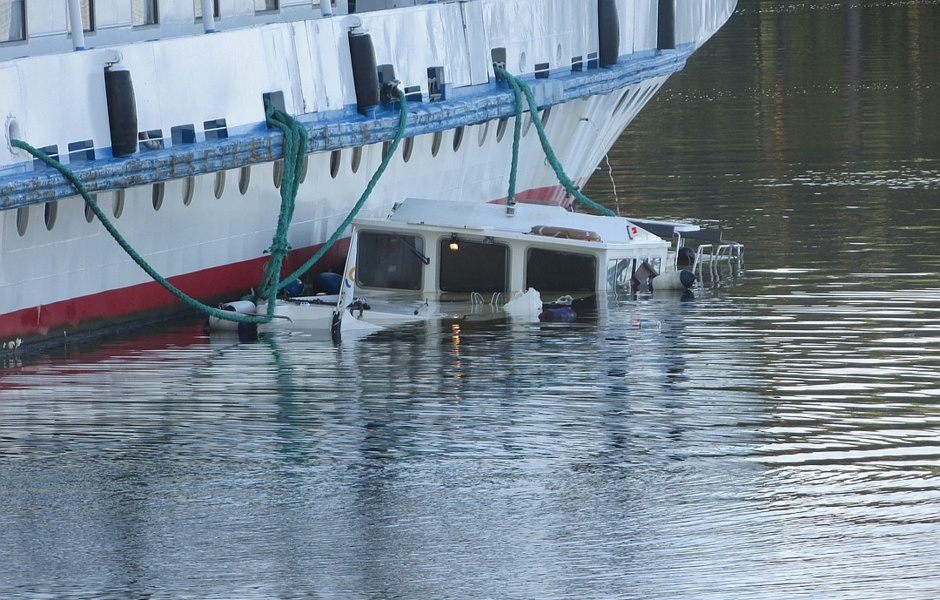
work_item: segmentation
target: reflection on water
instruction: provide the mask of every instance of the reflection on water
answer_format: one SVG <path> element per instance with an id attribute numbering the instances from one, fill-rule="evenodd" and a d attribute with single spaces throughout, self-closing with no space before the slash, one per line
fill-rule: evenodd
<path id="1" fill-rule="evenodd" d="M 197 325 L 108 345 L 70 359 L 35 362 L 3 373 L 0 395 L 0 558 L 3 591 L 26 597 L 123 597 L 157 591 L 168 597 L 306 598 L 312 590 L 330 597 L 761 597 L 931 597 L 938 587 L 932 567 L 940 557 L 940 416 L 938 299 L 934 289 L 894 288 L 890 276 L 831 277 L 809 269 L 755 269 L 726 289 L 699 290 L 694 298 L 625 299 L 563 326 L 430 324 L 335 345 L 302 333 L 273 333 L 252 344 L 204 338 Z M 924 281 L 916 274 L 898 274 L 902 281 Z"/>
<path id="2" fill-rule="evenodd" d="M 621 212 L 715 225 L 748 248 L 746 272 L 697 289 L 692 299 L 670 296 L 612 299 L 567 325 L 433 323 L 334 345 L 310 334 L 281 331 L 249 344 L 204 336 L 196 323 L 11 363 L 0 370 L 0 595 L 4 598 L 762 598 L 936 598 L 940 582 L 940 322 L 940 184 L 940 62 L 940 2 L 784 2 L 743 2 L 731 23 L 654 100 L 609 155 L 616 196 L 605 166 L 586 191 Z"/>

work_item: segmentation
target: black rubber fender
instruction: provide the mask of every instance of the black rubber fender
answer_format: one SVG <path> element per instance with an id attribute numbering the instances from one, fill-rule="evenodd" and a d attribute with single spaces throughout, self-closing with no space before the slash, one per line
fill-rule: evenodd
<path id="1" fill-rule="evenodd" d="M 111 138 L 112 155 L 116 157 L 128 155 L 136 152 L 138 148 L 138 122 L 135 96 L 131 72 L 127 70 L 121 70 L 105 69 L 104 75 L 107 105 Z"/>
<path id="2" fill-rule="evenodd" d="M 358 112 L 365 115 L 370 108 L 377 106 L 380 100 L 380 90 L 376 57 L 371 35 L 367 33 L 350 31 L 348 36 L 353 75 L 353 79 L 356 95 Z"/>
<path id="3" fill-rule="evenodd" d="M 616 0 L 598 0 L 598 28 L 599 50 L 599 66 L 604 67 L 616 64 L 619 57 L 620 35 L 620 23 L 617 9 Z"/>

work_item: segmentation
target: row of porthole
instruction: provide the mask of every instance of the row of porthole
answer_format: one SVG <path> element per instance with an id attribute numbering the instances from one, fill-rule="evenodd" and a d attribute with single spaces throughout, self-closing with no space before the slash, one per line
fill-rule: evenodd
<path id="1" fill-rule="evenodd" d="M 338 177 L 341 164 L 342 150 L 335 150 L 331 152 L 330 165 L 330 172 L 332 179 Z M 409 162 L 413 155 L 414 145 L 414 137 L 408 137 L 402 141 L 402 155 L 404 162 Z M 454 137 L 452 141 L 453 152 L 458 152 L 463 143 L 465 128 L 462 126 L 454 129 Z M 433 133 L 431 148 L 432 157 L 438 157 L 443 140 L 443 131 Z M 352 156 L 351 169 L 353 173 L 357 173 L 361 164 L 362 147 L 354 147 Z M 479 128 L 478 145 L 482 147 L 486 141 L 488 135 L 490 122 L 488 121 L 481 124 Z M 496 131 L 497 143 L 501 142 L 505 134 L 509 118 L 504 118 L 499 120 Z M 533 122 L 532 115 L 528 115 L 523 125 L 521 134 L 524 138 L 528 133 Z M 542 111 L 541 119 L 543 127 L 547 126 L 551 113 L 551 106 Z M 383 145 L 383 157 L 387 155 L 392 145 L 392 141 L 385 141 Z"/>
<path id="2" fill-rule="evenodd" d="M 53 201 L 43 204 L 43 210 L 44 223 L 47 230 L 51 231 L 55 226 L 58 214 L 58 201 Z M 16 219 L 16 226 L 19 236 L 25 236 L 28 227 L 30 211 L 28 206 L 17 208 Z M 112 211 L 116 219 L 119 218 L 123 212 L 124 204 L 124 190 L 119 190 L 114 193 L 112 204 Z M 91 206 L 86 203 L 84 211 L 86 221 L 90 223 L 94 218 L 95 214 Z M 92 199 L 97 203 L 99 194 L 92 194 Z"/>
<path id="3" fill-rule="evenodd" d="M 50 231 L 54 228 L 57 219 L 58 201 L 44 203 L 44 222 L 46 229 Z M 125 202 L 125 190 L 115 190 L 112 197 L 112 214 L 117 220 L 122 216 Z M 163 205 L 165 193 L 165 182 L 153 183 L 152 194 L 152 206 L 155 211 L 159 211 Z M 17 231 L 20 236 L 25 236 L 29 220 L 29 206 L 18 208 L 16 220 Z M 184 206 L 189 206 L 193 200 L 195 188 L 195 176 L 189 176 L 183 182 L 182 193 Z M 247 166 L 239 168 L 239 192 L 243 195 L 247 194 L 250 182 L 251 166 Z M 223 196 L 227 171 L 220 171 L 215 174 L 213 189 L 214 195 L 218 200 Z M 331 153 L 330 164 L 330 175 L 335 179 L 339 173 L 341 162 L 341 150 L 335 150 Z M 274 162 L 273 173 L 273 181 L 276 188 L 280 187 L 284 175 L 283 161 L 279 160 Z M 414 137 L 404 139 L 402 152 L 404 161 L 408 162 L 413 155 Z M 361 165 L 362 146 L 353 148 L 351 167 L 353 173 L 357 173 Z M 431 152 L 433 157 L 438 156 L 444 133 L 439 131 L 433 134 Z M 460 149 L 464 136 L 464 127 L 457 127 L 455 131 L 452 147 L 455 152 Z M 502 142 L 509 119 L 504 117 L 498 122 L 496 134 L 497 142 Z M 485 143 L 489 128 L 489 121 L 481 125 L 478 141 L 480 147 Z M 94 220 L 95 214 L 91 206 L 86 203 L 84 210 L 85 219 L 89 224 Z M 302 184 L 307 176 L 309 157 L 305 157 L 300 180 Z M 543 110 L 541 118 L 544 127 L 547 123 L 552 111 L 550 107 Z M 527 134 L 532 123 L 530 115 L 523 126 L 522 137 Z M 383 147 L 383 157 L 389 150 L 392 142 L 384 142 Z M 93 194 L 92 198 L 97 202 L 98 194 Z"/>
<path id="4" fill-rule="evenodd" d="M 56 224 L 58 213 L 58 200 L 43 204 L 44 223 L 47 230 L 52 231 Z M 111 212 L 115 219 L 121 218 L 125 204 L 125 189 L 113 191 Z M 163 205 L 165 194 L 165 182 L 156 182 L 152 188 L 152 206 L 155 211 L 159 211 Z M 29 206 L 17 208 L 16 223 L 17 231 L 20 236 L 25 236 L 29 221 Z M 183 180 L 182 193 L 183 204 L 188 207 L 194 198 L 195 186 L 195 176 L 190 176 Z M 216 198 L 221 198 L 225 189 L 226 171 L 220 171 L 215 174 L 213 190 Z M 239 190 L 242 195 L 247 194 L 250 177 L 250 167 L 242 167 L 240 171 Z M 275 187 L 280 187 L 283 175 L 283 161 L 275 161 L 273 176 Z M 84 208 L 85 219 L 89 224 L 95 219 L 95 212 L 87 202 Z M 301 184 L 306 176 L 308 161 L 305 160 L 301 177 Z M 97 203 L 100 194 L 92 194 L 92 199 Z"/>
<path id="5" fill-rule="evenodd" d="M 620 97 L 611 115 L 616 115 L 620 113 L 622 108 L 624 112 L 631 109 L 635 106 L 643 106 L 655 92 L 657 88 L 652 86 L 645 89 L 641 92 L 636 88 L 627 88 Z"/>

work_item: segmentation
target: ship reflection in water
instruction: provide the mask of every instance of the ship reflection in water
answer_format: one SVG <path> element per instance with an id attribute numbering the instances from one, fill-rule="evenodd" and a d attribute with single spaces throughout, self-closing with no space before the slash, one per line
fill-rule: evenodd
<path id="1" fill-rule="evenodd" d="M 822 590 L 838 595 L 851 587 L 925 599 L 937 583 L 928 566 L 939 560 L 938 522 L 936 381 L 926 376 L 940 332 L 929 327 L 938 302 L 930 294 L 835 290 L 780 300 L 775 289 L 812 275 L 761 269 L 723 290 L 699 290 L 692 301 L 678 297 L 627 299 L 565 324 L 427 322 L 333 345 L 326 337 L 282 330 L 248 343 L 203 336 L 197 324 L 88 349 L 65 360 L 35 361 L 3 372 L 0 411 L 3 426 L 0 465 L 4 509 L 0 514 L 1 591 L 25 597 L 126 597 L 158 590 L 169 597 L 300 598 L 312 591 L 335 597 L 604 597 L 677 598 L 721 589 L 723 597 L 793 597 Z M 843 325 L 878 306 L 884 316 L 851 336 Z"/>

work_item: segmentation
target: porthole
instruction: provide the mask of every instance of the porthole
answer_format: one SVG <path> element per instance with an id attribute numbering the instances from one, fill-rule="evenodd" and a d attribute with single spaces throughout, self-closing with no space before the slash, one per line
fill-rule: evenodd
<path id="1" fill-rule="evenodd" d="M 162 206 L 164 200 L 165 188 L 165 182 L 158 182 L 153 185 L 152 192 L 152 206 L 155 211 L 159 211 Z"/>
<path id="2" fill-rule="evenodd" d="M 125 204 L 125 193 L 123 189 L 122 190 L 118 190 L 113 193 L 112 202 L 112 210 L 113 216 L 117 219 L 122 216 Z"/>
<path id="3" fill-rule="evenodd" d="M 84 201 L 84 216 L 87 223 L 92 223 L 95 217 L 95 213 L 90 203 Z M 97 193 L 91 196 L 94 201 L 97 202 Z"/>
<path id="4" fill-rule="evenodd" d="M 501 118 L 497 126 L 496 137 L 497 142 L 501 142 L 505 134 L 506 129 L 508 122 L 508 118 Z"/>
<path id="5" fill-rule="evenodd" d="M 309 165 L 309 155 L 305 155 L 301 174 L 300 183 L 303 184 L 307 176 L 308 169 Z"/>
<path id="6" fill-rule="evenodd" d="M 278 160 L 274 162 L 273 169 L 273 180 L 275 188 L 280 188 L 283 178 L 284 169 L 283 160 Z"/>
<path id="7" fill-rule="evenodd" d="M 21 237 L 25 235 L 27 230 L 29 217 L 29 206 L 22 206 L 17 209 L 16 224 L 18 233 Z"/>
<path id="8" fill-rule="evenodd" d="M 189 206 L 193 200 L 195 179 L 193 176 L 189 176 L 184 180 L 183 185 L 183 202 L 185 206 Z M 223 184 L 224 187 L 224 181 Z"/>
<path id="9" fill-rule="evenodd" d="M 403 158 L 404 162 L 408 162 L 412 156 L 414 143 L 414 137 L 409 137 L 404 140 L 403 147 Z"/>
<path id="10" fill-rule="evenodd" d="M 623 92 L 611 114 L 615 114 L 619 113 L 624 104 L 631 92 L 629 88 Z"/>
<path id="11" fill-rule="evenodd" d="M 390 151 L 392 146 L 392 142 L 391 141 L 387 141 L 383 143 L 382 148 L 382 156 L 383 160 L 387 157 Z"/>
<path id="12" fill-rule="evenodd" d="M 226 171 L 220 171 L 216 173 L 214 183 L 214 194 L 217 199 L 221 198 L 224 192 L 226 175 Z"/>
<path id="13" fill-rule="evenodd" d="M 458 151 L 462 143 L 463 138 L 464 134 L 464 127 L 462 126 L 454 129 L 453 149 L 455 152 Z"/>
<path id="14" fill-rule="evenodd" d="M 358 146 L 353 149 L 351 164 L 351 169 L 354 174 L 358 172 L 361 164 L 362 154 L 362 146 Z"/>
<path id="15" fill-rule="evenodd" d="M 442 142 L 443 132 L 439 131 L 435 132 L 433 136 L 431 149 L 432 157 L 436 157 L 438 155 Z"/>
<path id="16" fill-rule="evenodd" d="M 48 231 L 52 231 L 56 223 L 58 203 L 57 201 L 53 201 L 44 203 L 44 220 L 45 226 Z"/>
<path id="17" fill-rule="evenodd" d="M 553 107 L 548 107 L 543 110 L 541 117 L 541 121 L 543 129 L 547 126 L 551 113 Z"/>
<path id="18" fill-rule="evenodd" d="M 339 173 L 341 162 L 341 150 L 335 150 L 331 152 L 330 161 L 330 172 L 331 178 L 335 179 Z"/>
<path id="19" fill-rule="evenodd" d="M 485 142 L 487 137 L 489 125 L 489 121 L 483 123 L 478 126 L 479 130 L 478 144 L 482 147 Z"/>
<path id="20" fill-rule="evenodd" d="M 523 50 L 520 55 L 519 64 L 519 73 L 525 73 L 526 69 L 527 59 L 526 54 Z"/>
<path id="21" fill-rule="evenodd" d="M 239 183 L 238 185 L 240 194 L 245 195 L 249 189 L 251 172 L 251 166 L 245 166 L 240 168 L 239 175 Z"/>

